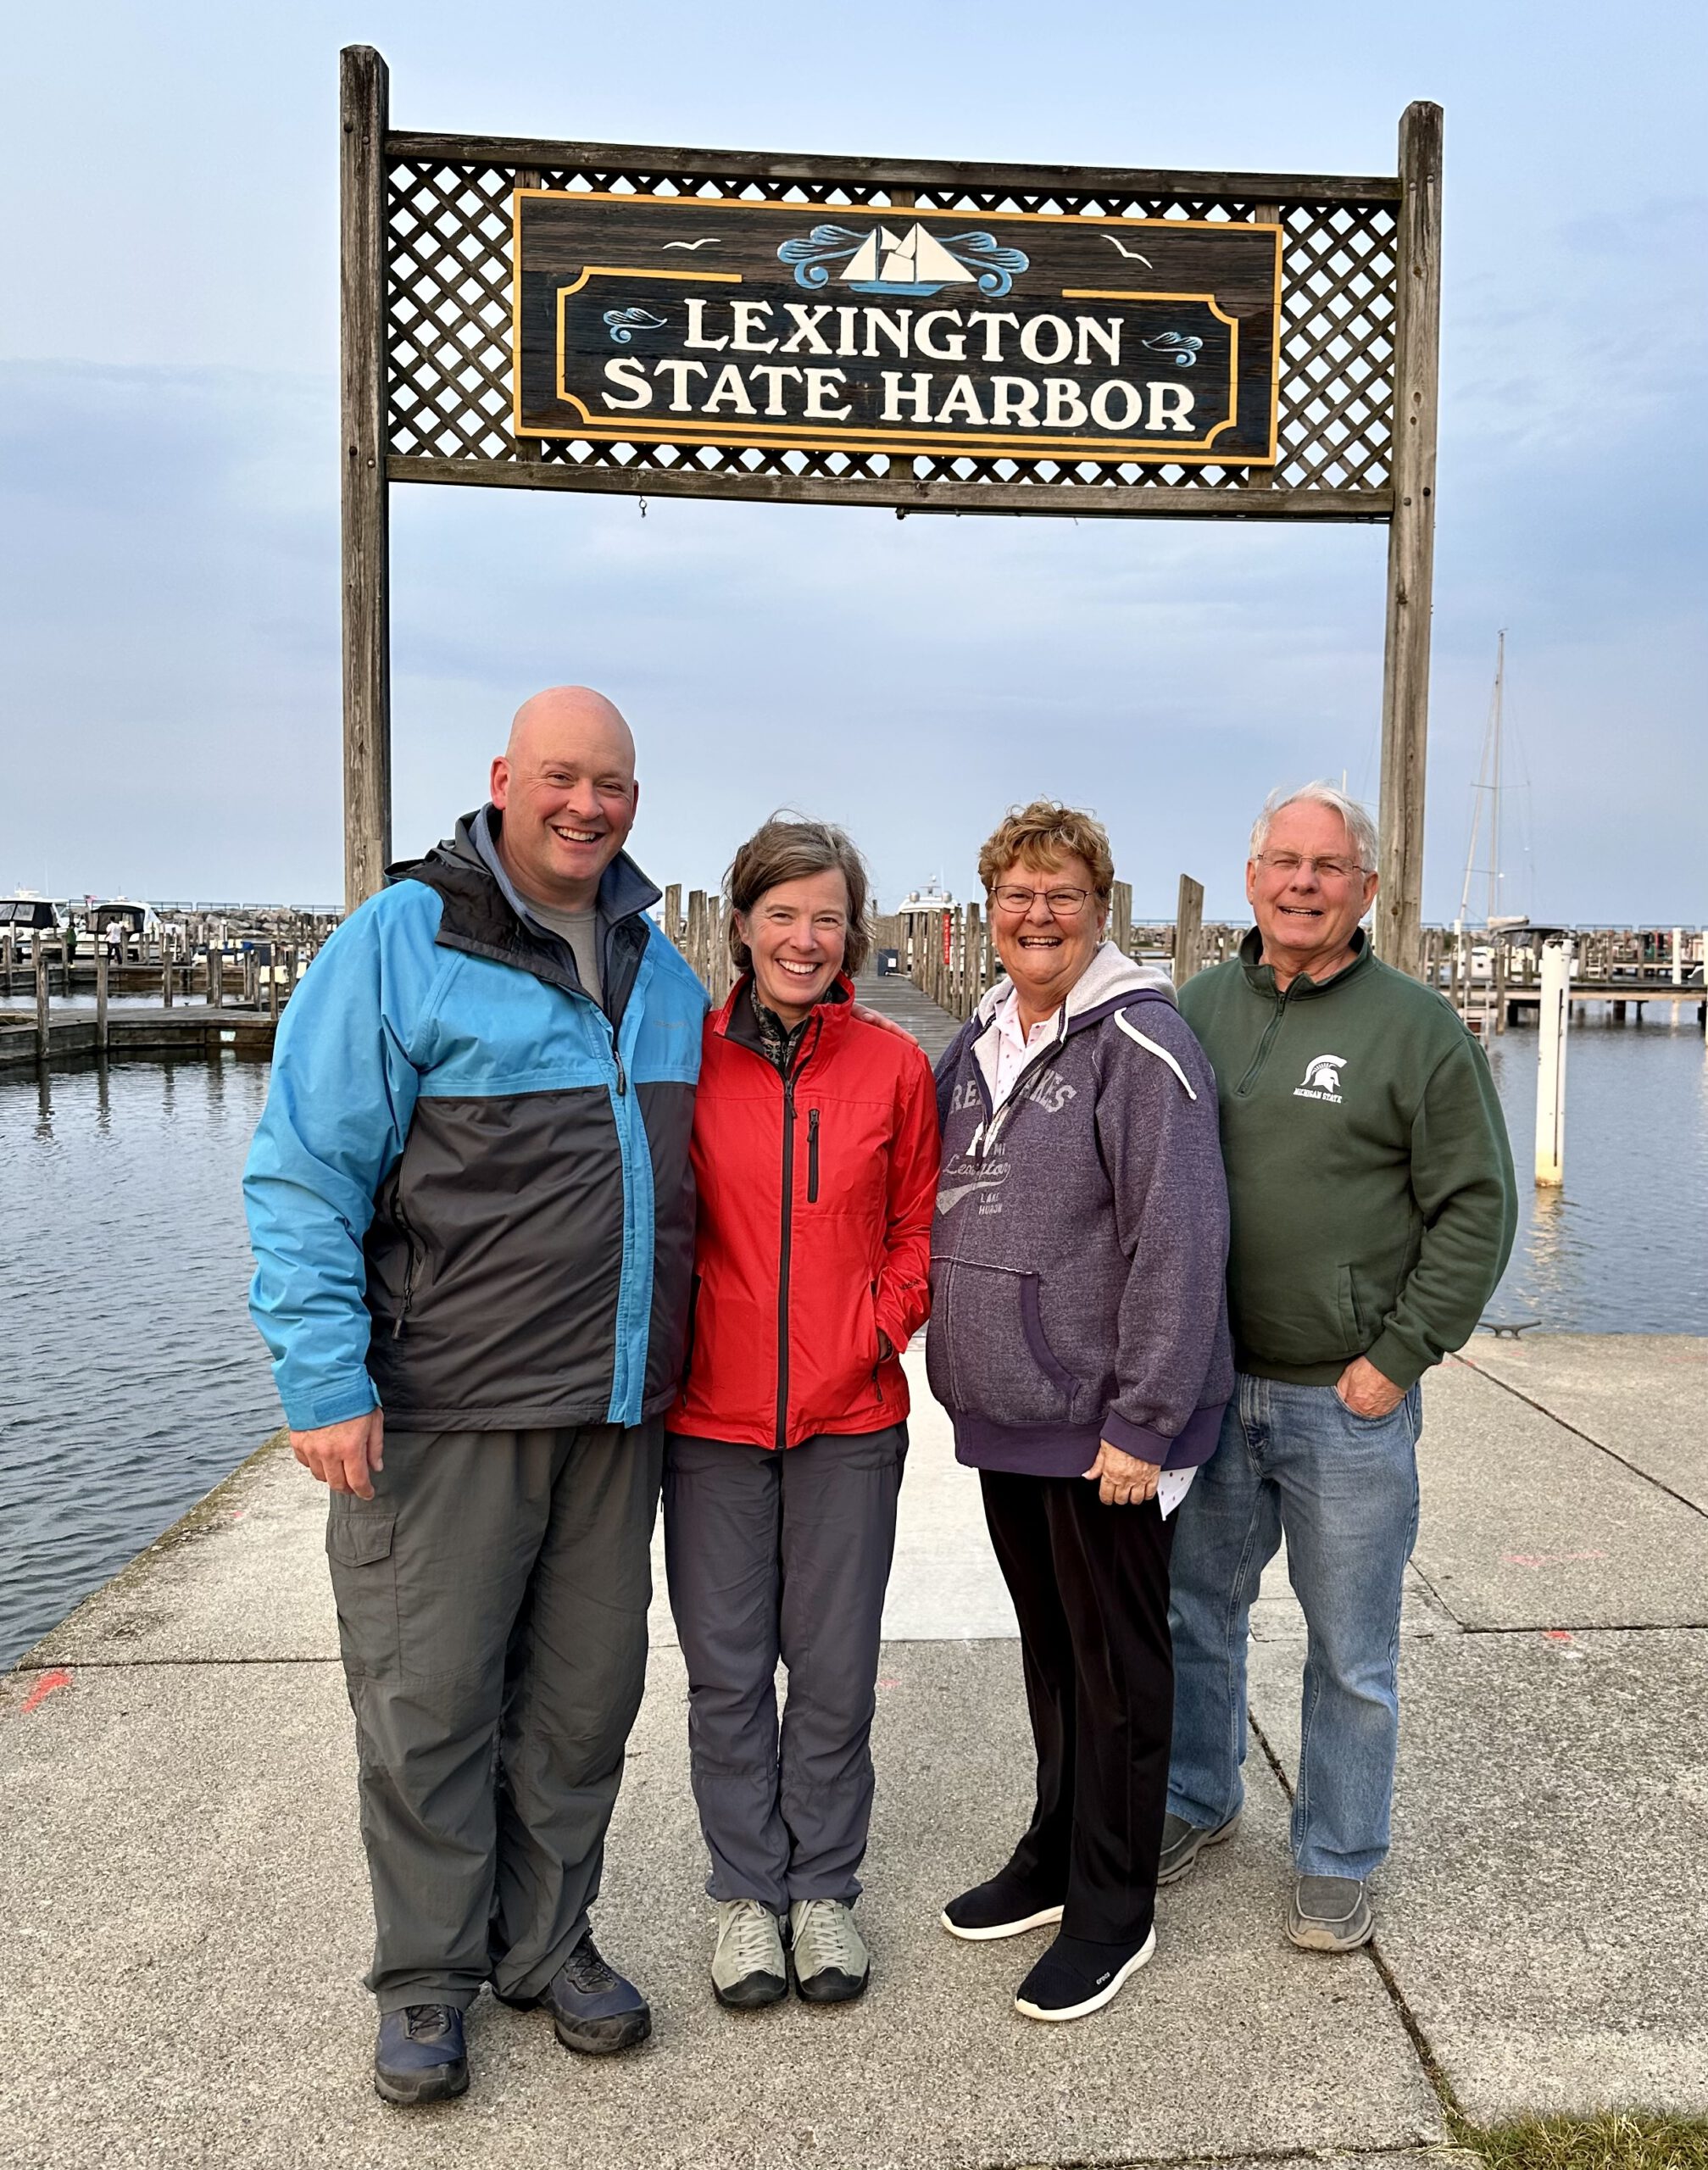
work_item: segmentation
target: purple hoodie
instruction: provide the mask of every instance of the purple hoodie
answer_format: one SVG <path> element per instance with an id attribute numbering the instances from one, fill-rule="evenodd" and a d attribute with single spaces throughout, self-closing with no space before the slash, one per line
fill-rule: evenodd
<path id="1" fill-rule="evenodd" d="M 1049 1040 L 1032 1052 L 999 1112 L 991 1112 L 997 1011 L 1010 983 L 993 987 L 937 1067 L 943 1156 L 933 1224 L 927 1365 L 932 1389 L 954 1421 L 958 1460 L 976 1466 L 1045 1477 L 1079 1476 L 1093 1463 L 1100 1440 L 1172 1469 L 1198 1466 L 1212 1454 L 1234 1379 L 1223 1288 L 1228 1227 L 1215 1077 L 1162 973 L 1126 960 L 1104 942 L 1066 999 Z"/>

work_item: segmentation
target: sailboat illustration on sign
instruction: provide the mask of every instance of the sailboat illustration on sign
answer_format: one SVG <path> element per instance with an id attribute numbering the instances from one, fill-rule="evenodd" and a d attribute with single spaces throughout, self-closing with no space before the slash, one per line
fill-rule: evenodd
<path id="1" fill-rule="evenodd" d="M 930 296 L 949 284 L 976 284 L 976 275 L 963 265 L 917 221 L 900 237 L 886 226 L 870 231 L 839 278 L 855 291 Z"/>
<path id="2" fill-rule="evenodd" d="M 864 232 L 827 224 L 814 229 L 809 236 L 787 240 L 777 251 L 781 260 L 793 266 L 798 285 L 822 289 L 832 278 L 854 292 L 927 298 L 951 285 L 972 284 L 989 296 L 1009 292 L 1014 275 L 1028 269 L 1029 259 L 1021 252 L 998 242 L 989 232 L 974 231 L 953 235 L 941 242 L 917 220 L 902 233 L 883 224 Z"/>

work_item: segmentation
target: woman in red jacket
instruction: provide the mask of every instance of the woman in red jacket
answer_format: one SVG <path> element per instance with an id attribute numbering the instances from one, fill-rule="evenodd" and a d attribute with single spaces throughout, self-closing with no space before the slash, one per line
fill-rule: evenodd
<path id="1" fill-rule="evenodd" d="M 746 2009 L 776 2000 L 788 1987 L 781 1922 L 787 1919 L 798 1992 L 811 2002 L 845 2001 L 865 1989 L 870 1959 L 852 1915 L 874 1793 L 870 1745 L 882 1603 L 891 1564 L 910 1404 L 899 1355 L 926 1316 L 938 1136 L 932 1073 L 912 1037 L 854 1002 L 850 976 L 866 957 L 866 873 L 849 839 L 821 823 L 774 818 L 739 849 L 726 882 L 737 986 L 706 1023 L 692 1148 L 698 1199 L 693 1300 L 682 1387 L 669 1420 L 664 1500 L 669 1591 L 688 1672 L 692 1774 L 719 1918 L 711 1979 L 720 2002 Z M 779 1655 L 788 1669 L 788 1694 L 780 1728 L 774 1683 Z"/>

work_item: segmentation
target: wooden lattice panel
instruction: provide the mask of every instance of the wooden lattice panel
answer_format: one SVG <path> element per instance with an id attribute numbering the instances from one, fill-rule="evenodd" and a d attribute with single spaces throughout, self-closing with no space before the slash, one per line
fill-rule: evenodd
<path id="1" fill-rule="evenodd" d="M 1368 195 L 1261 198 L 1246 194 L 1041 189 L 787 176 L 594 164 L 525 165 L 445 140 L 443 148 L 388 138 L 387 445 L 394 478 L 643 491 L 705 491 L 904 505 L 949 500 L 960 508 L 1071 512 L 1143 509 L 1133 492 L 1167 490 L 1171 507 L 1260 513 L 1311 512 L 1339 518 L 1385 518 L 1389 508 L 1398 186 L 1371 183 Z M 790 202 L 804 207 L 921 209 L 1231 221 L 1280 220 L 1285 231 L 1279 398 L 1280 462 L 1273 470 L 1139 460 L 1117 465 L 1009 457 L 867 454 L 763 445 L 721 448 L 515 438 L 510 426 L 512 351 L 511 197 L 515 187 L 682 195 L 704 201 Z"/>

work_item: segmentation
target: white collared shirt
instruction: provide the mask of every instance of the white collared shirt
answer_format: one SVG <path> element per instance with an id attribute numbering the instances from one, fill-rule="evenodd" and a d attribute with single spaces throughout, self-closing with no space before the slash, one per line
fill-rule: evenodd
<path id="1" fill-rule="evenodd" d="M 987 1076 L 993 1114 L 1005 1104 L 1022 1069 L 1038 1048 L 1059 1031 L 1060 1005 L 1026 1032 L 1021 1025 L 1018 992 L 1012 987 L 998 1008 L 994 1020 L 997 1033 L 993 1075 Z"/>

